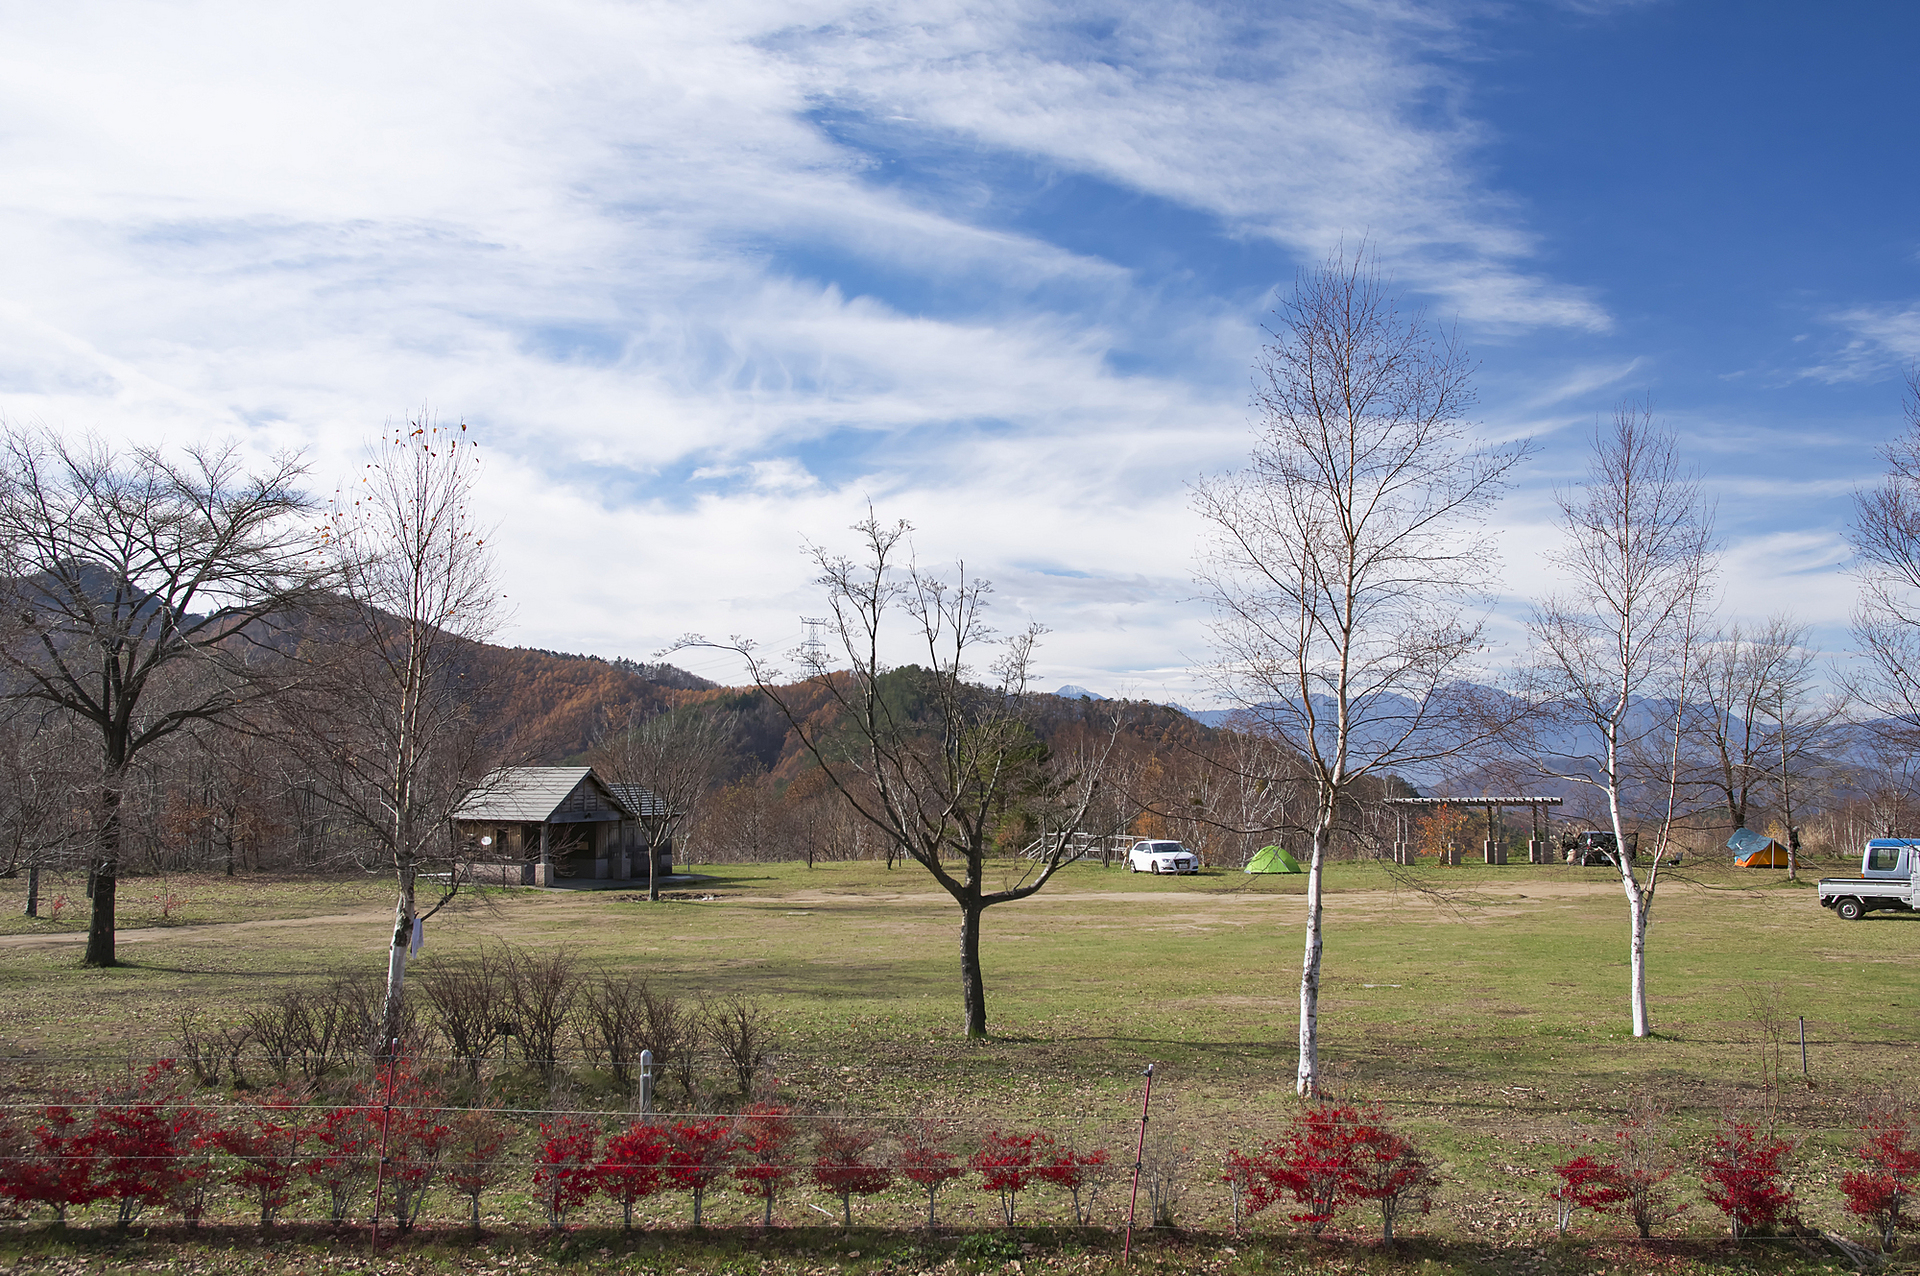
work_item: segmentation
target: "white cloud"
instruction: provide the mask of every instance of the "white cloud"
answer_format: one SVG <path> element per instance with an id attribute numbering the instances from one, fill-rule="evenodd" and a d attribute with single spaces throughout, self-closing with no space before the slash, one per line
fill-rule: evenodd
<path id="1" fill-rule="evenodd" d="M 798 549 L 803 534 L 826 540 L 866 507 L 915 519 L 927 554 L 967 558 L 1000 580 L 1003 613 L 1047 620 L 1062 681 L 1160 684 L 1206 646 L 1187 580 L 1196 535 L 1181 482 L 1244 454 L 1244 370 L 1259 337 L 1246 297 L 1167 298 L 1156 278 L 983 215 L 995 192 L 937 200 L 881 179 L 874 154 L 836 140 L 813 116 L 829 105 L 956 152 L 1025 157 L 1184 207 L 1305 257 L 1368 235 L 1398 276 L 1480 326 L 1606 326 L 1594 301 L 1533 271 L 1522 217 L 1473 171 L 1478 135 L 1452 79 L 1425 54 L 1457 36 L 1427 9 L 1393 4 L 1303 4 L 1287 16 L 1249 17 L 1185 4 L 1099 9 L 998 5 L 499 3 L 264 6 L 207 0 L 160 7 L 108 2 L 15 8 L 0 29 L 0 414 L 145 439 L 237 434 L 255 447 L 307 446 L 322 488 L 384 419 L 424 406 L 472 420 L 492 457 L 485 492 L 518 616 L 508 637 L 543 646 L 642 655 L 689 628 L 779 636 L 815 606 Z M 1137 371 L 1115 354 L 1145 334 L 1160 359 Z M 904 279 L 935 300 L 925 307 L 880 295 Z M 1069 577 L 1011 566 L 1038 560 L 1085 573 Z M 879 278 L 871 291 L 820 280 Z"/>
<path id="2" fill-rule="evenodd" d="M 1815 365 L 1802 369 L 1801 376 L 1829 383 L 1884 380 L 1920 357 L 1920 303 L 1903 306 L 1860 306 L 1838 311 L 1830 316 L 1828 321 L 1843 332 L 1844 344 Z"/>
<path id="3" fill-rule="evenodd" d="M 1459 87 L 1423 54 L 1454 39 L 1436 10 L 1397 5 L 1305 5 L 1266 19 L 1178 2 L 1061 11 L 1024 5 L 880 7 L 814 30 L 796 31 L 779 43 L 828 98 L 860 103 L 1055 161 L 1213 213 L 1247 233 L 1268 236 L 1314 259 L 1337 240 L 1371 240 L 1404 281 L 1436 295 L 1480 325 L 1607 327 L 1608 318 L 1589 297 L 1515 267 L 1533 246 L 1507 202 L 1470 181 L 1477 129 L 1451 102 Z M 1083 32 L 1103 24 L 1106 36 L 1090 45 Z"/>

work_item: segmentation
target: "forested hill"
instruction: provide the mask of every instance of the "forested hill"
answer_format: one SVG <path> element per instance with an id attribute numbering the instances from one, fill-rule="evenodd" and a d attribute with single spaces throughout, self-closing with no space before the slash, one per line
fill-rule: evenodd
<path id="1" fill-rule="evenodd" d="M 1081 749 L 1098 754 L 1117 725 L 1122 756 L 1143 752 L 1204 753 L 1219 732 L 1169 706 L 1121 700 L 1093 701 L 1041 693 L 1033 695 L 1025 718 L 1037 737 L 1051 749 Z M 779 707 L 766 695 L 752 688 L 714 688 L 682 694 L 675 702 L 687 711 L 723 717 L 732 748 L 726 778 L 761 775 L 782 786 L 815 769 L 815 761 Z M 829 752 L 857 746 L 847 728 L 838 722 L 839 705 L 818 685 L 800 684 L 775 688 L 776 693 Z M 884 693 L 903 721 L 921 716 L 909 687 L 919 671 L 910 666 L 889 673 Z"/>
<path id="2" fill-rule="evenodd" d="M 650 664 L 531 649 L 476 644 L 469 648 L 466 674 L 478 691 L 473 707 L 477 720 L 495 725 L 493 732 L 501 756 L 536 765 L 560 764 L 583 753 L 604 733 L 612 733 L 664 711 L 714 684 L 670 665 Z"/>

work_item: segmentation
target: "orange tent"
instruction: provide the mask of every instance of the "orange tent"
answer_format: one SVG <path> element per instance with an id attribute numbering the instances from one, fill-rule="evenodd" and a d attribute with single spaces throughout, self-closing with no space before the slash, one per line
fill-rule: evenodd
<path id="1" fill-rule="evenodd" d="M 1785 868 L 1789 866 L 1789 849 L 1776 840 L 1745 829 L 1739 829 L 1729 838 L 1728 845 L 1735 853 L 1734 866 L 1745 868 L 1757 868 L 1766 867 Z"/>

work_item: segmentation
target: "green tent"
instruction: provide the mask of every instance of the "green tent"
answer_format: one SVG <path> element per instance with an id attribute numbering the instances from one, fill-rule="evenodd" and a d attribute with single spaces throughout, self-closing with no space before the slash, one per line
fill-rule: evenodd
<path id="1" fill-rule="evenodd" d="M 1249 874 L 1260 873 L 1286 873 L 1295 874 L 1303 872 L 1301 865 L 1287 850 L 1276 845 L 1270 845 L 1260 850 L 1247 865 L 1244 871 Z"/>

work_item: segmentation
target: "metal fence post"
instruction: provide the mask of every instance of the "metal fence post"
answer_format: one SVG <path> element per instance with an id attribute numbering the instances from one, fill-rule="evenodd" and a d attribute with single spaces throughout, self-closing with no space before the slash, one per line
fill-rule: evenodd
<path id="1" fill-rule="evenodd" d="M 1123 1264 L 1130 1263 L 1130 1247 L 1135 1218 L 1138 1190 L 1144 1156 L 1144 1141 L 1146 1137 L 1154 1064 L 1150 1063 L 1143 1073 L 1146 1079 L 1139 1136 L 1134 1169 L 1125 1238 L 1123 1244 Z"/>

